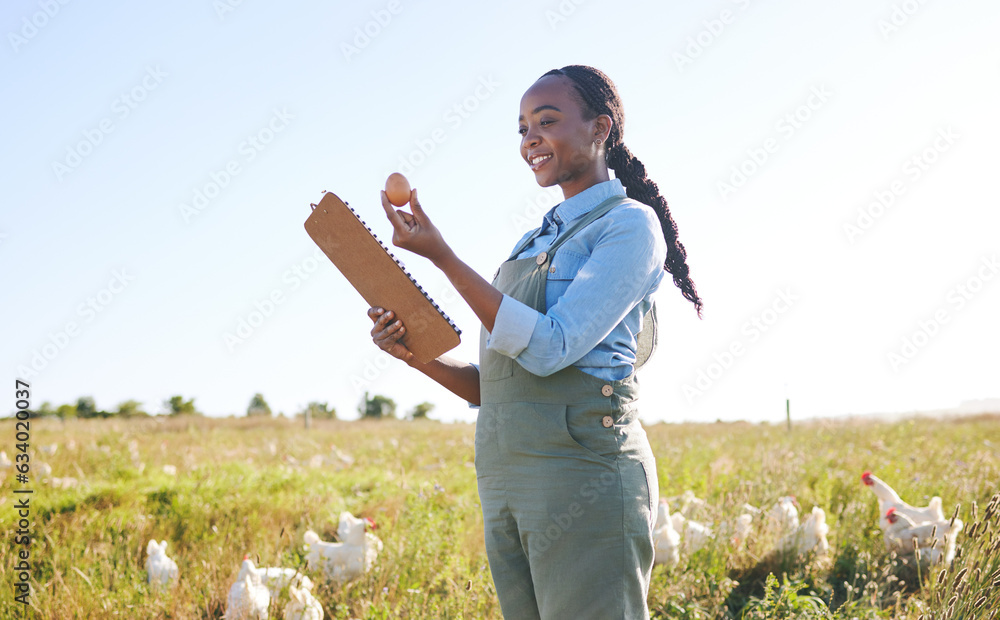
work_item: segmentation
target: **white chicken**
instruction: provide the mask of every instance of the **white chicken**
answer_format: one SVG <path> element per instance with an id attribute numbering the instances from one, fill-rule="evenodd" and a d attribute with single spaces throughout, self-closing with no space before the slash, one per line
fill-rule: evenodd
<path id="1" fill-rule="evenodd" d="M 659 504 L 653 533 L 654 547 L 654 564 L 663 564 L 668 567 L 672 567 L 678 564 L 680 557 L 681 538 L 679 533 L 674 529 L 667 500 L 663 499 Z"/>
<path id="2" fill-rule="evenodd" d="M 365 531 L 365 526 L 372 522 L 365 519 L 356 518 L 348 512 L 344 512 L 339 516 L 338 535 L 342 542 L 337 543 L 321 541 L 318 535 L 311 530 L 306 532 L 304 537 L 308 550 L 307 561 L 310 569 L 321 568 L 327 577 L 338 582 L 347 581 L 358 577 L 372 568 L 379 552 L 383 549 L 383 543 L 375 535 Z"/>
<path id="3" fill-rule="evenodd" d="M 80 483 L 78 479 L 74 477 L 51 477 L 48 482 L 55 489 L 73 489 L 79 487 Z"/>
<path id="4" fill-rule="evenodd" d="M 267 567 L 265 568 L 257 568 L 256 572 L 260 575 L 262 582 L 268 589 L 272 598 L 278 598 L 284 589 L 295 587 L 307 591 L 311 590 L 313 585 L 310 579 L 305 575 L 296 569 L 273 567 Z"/>
<path id="5" fill-rule="evenodd" d="M 795 531 L 799 526 L 799 520 L 798 503 L 794 496 L 784 496 L 779 499 L 768 515 L 770 523 L 775 530 L 780 533 L 790 533 Z"/>
<path id="6" fill-rule="evenodd" d="M 917 524 L 928 522 L 938 522 L 945 519 L 943 511 L 941 498 L 937 496 L 931 498 L 927 507 L 914 507 L 902 500 L 895 490 L 868 470 L 862 474 L 861 480 L 878 497 L 879 509 L 879 526 L 883 533 L 887 531 L 890 524 L 886 516 L 890 508 L 895 509 L 896 513 L 905 516 Z"/>
<path id="7" fill-rule="evenodd" d="M 155 540 L 149 540 L 147 547 L 147 556 L 146 560 L 147 582 L 154 588 L 159 588 L 177 583 L 179 573 L 177 563 L 166 555 L 167 541 L 163 540 L 159 543 Z"/>
<path id="8" fill-rule="evenodd" d="M 669 516 L 673 527 L 681 536 L 682 547 L 686 553 L 694 553 L 703 548 L 708 541 L 713 537 L 712 529 L 708 526 L 702 524 L 688 519 L 678 512 L 674 512 Z"/>
<path id="9" fill-rule="evenodd" d="M 674 513 L 680 513 L 686 516 L 690 516 L 696 511 L 707 508 L 707 502 L 697 497 L 690 489 L 683 492 L 681 495 L 669 498 L 668 501 L 675 506 Z"/>
<path id="10" fill-rule="evenodd" d="M 747 503 L 741 505 L 741 514 L 731 523 L 725 523 L 723 528 L 719 532 L 728 536 L 732 545 L 737 548 L 744 544 L 748 539 L 753 530 L 753 525 L 754 519 L 762 514 L 762 510 Z"/>
<path id="11" fill-rule="evenodd" d="M 53 471 L 51 465 L 45 462 L 39 462 L 35 467 L 39 478 L 43 481 L 48 481 L 52 475 Z"/>
<path id="12" fill-rule="evenodd" d="M 314 598 L 308 590 L 296 588 L 294 585 L 289 588 L 289 592 L 291 599 L 284 609 L 284 620 L 323 620 L 324 616 L 323 608 L 317 599 Z"/>
<path id="13" fill-rule="evenodd" d="M 726 536 L 734 547 L 739 547 L 746 542 L 753 528 L 753 513 L 745 512 L 737 517 L 731 522 L 725 522 L 719 527 L 720 535 Z"/>
<path id="14" fill-rule="evenodd" d="M 231 586 L 228 596 L 224 620 L 267 620 L 269 616 L 270 594 L 268 589 L 262 582 L 261 576 L 250 559 L 245 557 L 235 583 Z"/>
<path id="15" fill-rule="evenodd" d="M 10 459 L 5 451 L 0 450 L 0 469 L 8 469 L 12 467 L 14 463 Z"/>
<path id="16" fill-rule="evenodd" d="M 942 560 L 946 564 L 950 564 L 954 558 L 957 534 L 963 529 L 963 522 L 956 517 L 953 521 L 946 519 L 919 523 L 894 508 L 890 508 L 885 516 L 889 525 L 884 534 L 885 543 L 888 550 L 895 551 L 901 556 L 915 556 L 914 537 L 920 552 L 921 564 L 935 564 Z"/>
<path id="17" fill-rule="evenodd" d="M 786 535 L 779 540 L 778 548 L 785 552 L 793 552 L 797 555 L 805 555 L 813 552 L 817 557 L 826 557 L 829 551 L 829 545 L 826 536 L 829 531 L 829 526 L 826 522 L 825 511 L 818 506 L 814 506 L 811 512 L 801 524 L 792 532 Z"/>

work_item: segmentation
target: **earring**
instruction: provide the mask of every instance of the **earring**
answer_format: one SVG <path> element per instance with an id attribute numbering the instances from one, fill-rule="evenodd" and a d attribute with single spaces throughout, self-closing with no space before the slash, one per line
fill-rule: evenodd
<path id="1" fill-rule="evenodd" d="M 598 146 L 602 144 L 602 139 L 597 138 L 594 142 Z"/>

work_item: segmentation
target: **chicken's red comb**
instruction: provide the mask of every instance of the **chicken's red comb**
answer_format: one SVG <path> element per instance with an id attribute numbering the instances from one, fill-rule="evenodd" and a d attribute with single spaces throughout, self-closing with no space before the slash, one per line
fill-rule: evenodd
<path id="1" fill-rule="evenodd" d="M 250 555 L 247 553 L 246 555 L 245 553 L 243 560 L 247 560 L 250 559 Z"/>
<path id="2" fill-rule="evenodd" d="M 378 527 L 374 520 L 369 517 L 365 517 L 364 519 L 367 524 L 374 530 Z"/>
<path id="3" fill-rule="evenodd" d="M 869 479 L 872 475 L 871 470 L 867 470 L 861 475 L 861 479 L 864 484 L 869 484 Z"/>
<path id="4" fill-rule="evenodd" d="M 887 519 L 888 517 L 893 515 L 896 513 L 896 509 L 894 507 L 891 507 L 887 510 L 886 515 Z"/>

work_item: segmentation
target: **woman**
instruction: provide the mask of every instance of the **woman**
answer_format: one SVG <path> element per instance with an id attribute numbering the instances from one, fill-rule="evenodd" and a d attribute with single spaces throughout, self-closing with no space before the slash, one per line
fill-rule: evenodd
<path id="1" fill-rule="evenodd" d="M 543 188 L 559 184 L 566 199 L 547 213 L 540 227 L 523 237 L 490 284 L 455 256 L 419 205 L 416 189 L 411 192 L 412 215 L 392 208 L 383 191 L 381 200 L 394 229 L 393 244 L 428 258 L 445 273 L 482 322 L 479 365 L 463 363 L 444 356 L 423 365 L 398 341 L 406 329 L 389 310 L 371 308 L 372 336 L 378 346 L 480 408 L 476 427 L 476 471 L 485 524 L 486 548 L 501 607 L 505 618 L 647 618 L 646 598 L 653 561 L 652 531 L 659 497 L 655 461 L 638 418 L 636 369 L 649 355 L 656 322 L 651 300 L 666 270 L 700 315 L 702 303 L 688 274 L 686 255 L 666 203 L 642 165 L 623 144 L 623 108 L 613 82 L 599 70 L 584 66 L 569 66 L 543 74 L 521 97 L 519 121 L 520 153 Z"/>

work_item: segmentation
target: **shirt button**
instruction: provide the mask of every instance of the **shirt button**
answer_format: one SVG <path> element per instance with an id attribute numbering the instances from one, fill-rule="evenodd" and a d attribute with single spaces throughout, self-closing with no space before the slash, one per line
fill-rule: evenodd
<path id="1" fill-rule="evenodd" d="M 613 393 L 613 387 L 609 384 L 607 384 L 602 387 L 601 391 L 604 396 L 608 397 L 612 395 Z"/>
<path id="2" fill-rule="evenodd" d="M 542 265 L 547 259 L 547 252 L 542 251 L 536 258 L 536 264 L 538 265 Z"/>
<path id="3" fill-rule="evenodd" d="M 613 426 L 614 422 L 613 418 L 609 415 L 603 417 L 602 423 L 605 428 L 609 428 Z"/>
<path id="4" fill-rule="evenodd" d="M 555 273 L 556 270 L 554 266 L 551 266 L 549 270 L 550 273 Z"/>

